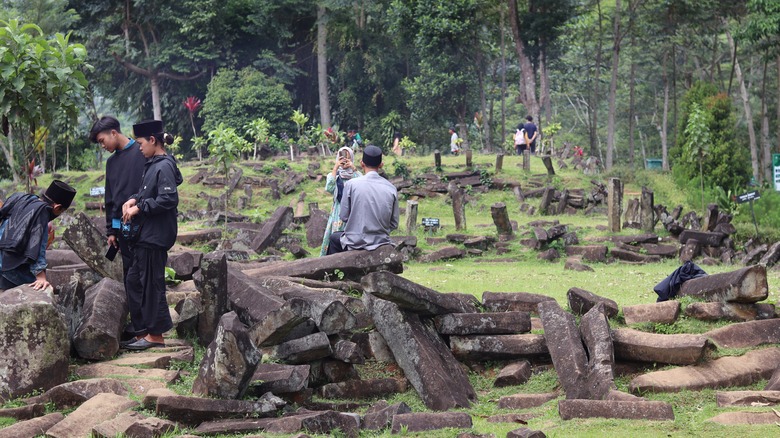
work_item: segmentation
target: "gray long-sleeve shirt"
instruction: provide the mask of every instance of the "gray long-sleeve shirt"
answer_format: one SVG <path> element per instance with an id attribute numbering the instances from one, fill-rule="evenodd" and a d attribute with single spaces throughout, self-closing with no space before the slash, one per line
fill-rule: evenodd
<path id="1" fill-rule="evenodd" d="M 398 227 L 399 219 L 399 208 L 397 190 L 391 183 L 374 171 L 369 171 L 366 175 L 345 182 L 341 203 L 340 218 L 347 223 L 340 241 L 345 249 L 354 250 L 359 249 L 372 250 L 382 245 L 391 243 L 389 233 Z"/>

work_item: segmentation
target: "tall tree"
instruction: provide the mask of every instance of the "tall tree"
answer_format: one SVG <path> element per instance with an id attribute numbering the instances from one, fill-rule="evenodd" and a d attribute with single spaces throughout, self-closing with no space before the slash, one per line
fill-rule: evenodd
<path id="1" fill-rule="evenodd" d="M 330 128 L 331 124 L 331 112 L 329 98 L 328 73 L 327 70 L 327 11 L 325 6 L 320 4 L 317 10 L 317 66 L 318 88 L 321 126 L 325 129 Z"/>

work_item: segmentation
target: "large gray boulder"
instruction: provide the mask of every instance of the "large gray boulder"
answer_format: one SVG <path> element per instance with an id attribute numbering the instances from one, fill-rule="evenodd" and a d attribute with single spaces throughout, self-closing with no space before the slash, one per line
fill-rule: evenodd
<path id="1" fill-rule="evenodd" d="M 76 351 L 81 358 L 92 360 L 105 360 L 115 356 L 119 349 L 119 343 L 129 310 L 124 285 L 107 277 L 100 282 L 86 290 L 81 322 L 74 333 L 73 344 Z"/>
<path id="2" fill-rule="evenodd" d="M 62 236 L 65 241 L 73 250 L 83 262 L 103 276 L 121 282 L 123 281 L 123 266 L 122 257 L 116 257 L 112 262 L 104 256 L 107 249 L 106 236 L 104 232 L 99 229 L 91 219 L 82 212 L 77 215 L 72 223 L 64 232 Z"/>
<path id="3" fill-rule="evenodd" d="M 18 397 L 39 389 L 47 390 L 67 381 L 70 346 L 65 323 L 54 306 L 51 288 L 36 291 L 27 285 L 0 292 L 0 371 L 0 400 Z"/>
<path id="4" fill-rule="evenodd" d="M 193 384 L 192 393 L 197 395 L 233 399 L 238 399 L 243 397 L 253 376 L 262 356 L 252 342 L 247 328 L 239 319 L 235 312 L 230 312 L 222 316 L 214 339 L 209 346 L 201 363 L 198 376 Z"/>
<path id="5" fill-rule="evenodd" d="M 373 319 L 377 329 L 386 341 L 400 367 L 427 407 L 434 410 L 446 410 L 459 407 L 464 408 L 469 407 L 472 401 L 476 401 L 476 394 L 461 366 L 439 336 L 432 328 L 421 321 L 418 315 L 400 310 L 396 304 L 375 297 L 369 293 L 364 293 L 363 300 Z"/>

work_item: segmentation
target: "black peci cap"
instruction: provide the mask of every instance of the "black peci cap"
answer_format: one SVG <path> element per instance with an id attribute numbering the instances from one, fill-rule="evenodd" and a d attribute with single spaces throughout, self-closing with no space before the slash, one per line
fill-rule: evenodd
<path id="1" fill-rule="evenodd" d="M 76 194 L 76 190 L 66 183 L 60 180 L 54 180 L 46 190 L 43 195 L 54 203 L 57 204 L 61 204 L 65 209 L 69 208 Z"/>
<path id="2" fill-rule="evenodd" d="M 364 149 L 362 160 L 365 165 L 369 167 L 378 167 L 382 162 L 382 149 L 374 145 L 369 145 Z"/>
<path id="3" fill-rule="evenodd" d="M 162 134 L 164 131 L 163 126 L 163 122 L 158 120 L 146 120 L 134 125 L 133 124 L 133 128 L 134 134 L 136 138 L 141 137 L 150 137 L 157 134 Z"/>

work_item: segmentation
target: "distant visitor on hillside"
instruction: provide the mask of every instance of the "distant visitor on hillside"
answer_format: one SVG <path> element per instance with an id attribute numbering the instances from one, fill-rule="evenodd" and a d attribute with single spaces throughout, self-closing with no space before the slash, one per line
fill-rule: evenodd
<path id="1" fill-rule="evenodd" d="M 392 152 L 397 156 L 402 156 L 403 152 L 402 148 L 400 144 L 402 136 L 400 132 L 395 132 L 393 136 L 393 141 Z"/>
<path id="2" fill-rule="evenodd" d="M 141 185 L 146 159 L 140 150 L 138 142 L 122 134 L 120 124 L 116 118 L 109 116 L 104 116 L 92 125 L 89 137 L 93 143 L 97 143 L 111 155 L 106 161 L 105 184 L 105 210 L 107 243 L 109 250 L 108 255 L 113 259 L 117 250 L 121 255 L 125 277 L 133 259 L 129 243 L 122 238 L 121 229 L 122 206 L 131 196 L 139 191 Z"/>
<path id="3" fill-rule="evenodd" d="M 178 229 L 177 225 L 178 187 L 184 180 L 174 160 L 165 150 L 165 144 L 173 144 L 173 136 L 163 131 L 163 123 L 158 120 L 150 120 L 134 125 L 133 129 L 141 151 L 147 160 L 141 185 L 138 192 L 122 205 L 122 237 L 130 242 L 134 260 L 125 277 L 125 283 L 134 338 L 120 344 L 124 348 L 131 350 L 144 350 L 165 345 L 163 334 L 173 327 L 165 294 L 165 268 L 167 260 L 167 252 L 175 242 Z"/>
<path id="4" fill-rule="evenodd" d="M 452 155 L 458 155 L 460 150 L 459 142 L 459 138 L 456 132 L 454 127 L 450 127 L 449 129 L 450 139 L 450 150 Z"/>
<path id="5" fill-rule="evenodd" d="M 533 118 L 530 114 L 526 118 L 526 122 L 523 126 L 525 133 L 524 137 L 527 145 L 528 145 L 531 154 L 535 154 L 536 150 L 536 142 L 539 134 L 537 126 L 533 122 Z"/>
<path id="6" fill-rule="evenodd" d="M 515 150 L 517 155 L 522 155 L 526 148 L 525 130 L 523 124 L 519 124 L 517 128 L 514 136 L 514 140 Z"/>
<path id="7" fill-rule="evenodd" d="M 333 202 L 325 233 L 324 233 L 320 256 L 327 255 L 332 232 L 339 232 L 344 230 L 345 223 L 340 218 L 340 207 L 345 183 L 350 180 L 362 176 L 361 172 L 357 170 L 354 164 L 354 154 L 351 148 L 347 147 L 342 147 L 338 152 L 336 156 L 336 162 L 333 169 L 327 176 L 325 189 L 329 193 L 333 194 Z"/>
<path id="8" fill-rule="evenodd" d="M 54 180 L 40 196 L 24 193 L 15 193 L 9 197 L 0 209 L 0 271 L 0 289 L 5 290 L 29 283 L 34 289 L 44 289 L 50 286 L 46 276 L 46 250 L 49 243 L 49 223 L 69 208 L 77 192 L 74 188 L 60 180 Z"/>
<path id="9" fill-rule="evenodd" d="M 364 176 L 347 181 L 344 186 L 340 209 L 340 218 L 345 224 L 344 231 L 331 234 L 327 255 L 334 254 L 349 250 L 373 250 L 383 245 L 392 243 L 389 237 L 390 232 L 397 228 L 399 221 L 399 208 L 397 191 L 394 185 L 377 173 L 382 166 L 382 151 L 378 146 L 370 145 L 365 149 L 361 162 Z"/>
<path id="10" fill-rule="evenodd" d="M 363 141 L 362 143 L 362 138 L 359 132 L 354 128 L 350 128 L 347 133 L 344 146 L 352 149 L 353 153 L 357 153 L 362 147 Z"/>

